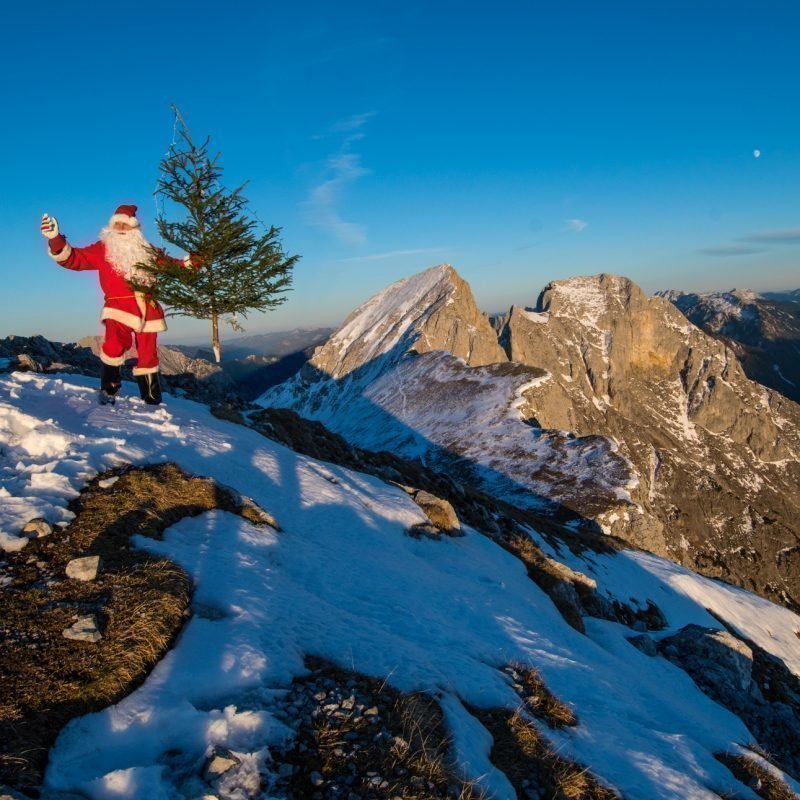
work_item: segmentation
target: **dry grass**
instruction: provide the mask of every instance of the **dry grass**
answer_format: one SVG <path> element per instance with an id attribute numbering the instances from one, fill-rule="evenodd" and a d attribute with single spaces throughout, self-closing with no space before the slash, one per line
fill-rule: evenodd
<path id="1" fill-rule="evenodd" d="M 505 774 L 520 797 L 525 797 L 527 788 L 535 788 L 553 800 L 619 800 L 616 793 L 600 784 L 586 768 L 555 753 L 522 708 L 515 711 L 500 708 L 486 709 L 470 708 L 471 713 L 476 716 L 493 737 L 493 745 L 490 755 L 491 762 Z"/>
<path id="2" fill-rule="evenodd" d="M 568 624 L 580 632 L 585 634 L 585 628 L 582 617 L 580 603 L 573 586 L 561 576 L 541 550 L 524 530 L 518 529 L 500 536 L 495 539 L 500 546 L 519 559 L 525 565 L 529 578 L 549 596 Z"/>
<path id="3" fill-rule="evenodd" d="M 326 661 L 312 657 L 305 662 L 313 669 L 310 676 L 294 680 L 293 689 L 310 683 L 314 688 L 321 677 L 330 681 L 346 693 L 354 692 L 376 708 L 378 713 L 370 717 L 356 711 L 343 715 L 320 713 L 327 700 L 320 700 L 314 717 L 306 708 L 290 750 L 273 751 L 274 762 L 293 765 L 294 773 L 279 789 L 290 798 L 304 799 L 309 797 L 338 798 L 352 791 L 364 798 L 403 798 L 407 800 L 430 800 L 434 798 L 448 798 L 452 800 L 481 800 L 485 796 L 478 787 L 455 776 L 450 761 L 450 740 L 445 729 L 443 714 L 436 699 L 424 693 L 402 694 L 381 680 L 339 668 Z M 370 782 L 372 776 L 381 776 L 383 785 L 376 786 Z M 321 776 L 321 782 L 315 785 L 312 778 L 315 773 Z"/>
<path id="4" fill-rule="evenodd" d="M 765 800 L 798 800 L 798 796 L 783 782 L 774 776 L 754 760 L 744 755 L 727 753 L 715 753 L 715 758 L 719 761 L 733 774 L 735 778 Z M 730 792 L 734 794 L 735 790 L 730 788 Z"/>
<path id="5" fill-rule="evenodd" d="M 157 466 L 117 471 L 118 482 L 103 490 L 98 481 L 113 474 L 98 476 L 70 506 L 77 516 L 67 528 L 31 542 L 19 553 L 6 555 L 6 568 L 13 581 L 3 591 L 3 613 L 0 634 L 0 782 L 34 792 L 40 784 L 49 749 L 62 727 L 71 719 L 118 701 L 139 685 L 171 645 L 188 616 L 191 585 L 187 575 L 174 564 L 133 549 L 130 541 L 134 533 L 159 539 L 166 528 L 182 518 L 217 508 L 241 512 L 247 504 L 249 517 L 260 522 L 257 507 L 207 479 L 193 478 L 170 463 Z M 87 555 L 100 555 L 102 567 L 97 579 L 86 583 L 65 578 L 64 568 L 71 559 Z M 94 614 L 103 637 L 97 644 L 67 640 L 62 633 L 80 616 Z"/>
<path id="6" fill-rule="evenodd" d="M 528 665 L 513 663 L 504 669 L 515 681 L 514 687 L 522 699 L 524 708 L 535 717 L 543 721 L 550 727 L 555 729 L 577 725 L 578 720 L 572 709 L 552 694 L 537 671 Z"/>

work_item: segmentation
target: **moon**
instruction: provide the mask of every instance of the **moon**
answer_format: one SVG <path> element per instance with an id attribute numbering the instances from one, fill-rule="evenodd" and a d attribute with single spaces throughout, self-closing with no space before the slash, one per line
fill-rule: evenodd
<path id="1" fill-rule="evenodd" d="M 761 151 L 759 149 L 755 149 L 753 152 L 753 156 L 758 159 L 761 155 Z"/>

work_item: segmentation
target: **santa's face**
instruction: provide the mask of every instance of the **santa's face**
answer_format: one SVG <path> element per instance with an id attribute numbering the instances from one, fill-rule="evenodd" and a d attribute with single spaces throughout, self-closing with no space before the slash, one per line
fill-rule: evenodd
<path id="1" fill-rule="evenodd" d="M 116 221 L 108 227 L 102 229 L 100 239 L 105 246 L 107 259 L 117 273 L 127 279 L 136 278 L 141 281 L 147 282 L 148 276 L 135 269 L 137 264 L 150 262 L 149 244 L 143 235 L 139 227 L 130 226 L 123 222 Z"/>

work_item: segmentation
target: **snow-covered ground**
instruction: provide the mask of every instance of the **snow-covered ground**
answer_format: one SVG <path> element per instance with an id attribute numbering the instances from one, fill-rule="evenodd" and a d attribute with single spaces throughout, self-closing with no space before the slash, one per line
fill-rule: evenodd
<path id="1" fill-rule="evenodd" d="M 301 456 L 245 428 L 213 418 L 206 407 L 168 396 L 167 406 L 154 410 L 127 396 L 112 409 L 95 404 L 95 381 L 81 376 L 0 375 L 0 533 L 5 549 L 18 548 L 20 526 L 34 515 L 66 523 L 66 505 L 92 475 L 116 464 L 174 461 L 194 474 L 212 477 L 250 496 L 279 520 L 282 533 L 261 529 L 223 511 L 183 520 L 166 532 L 163 541 L 139 540 L 138 545 L 177 561 L 195 580 L 195 614 L 176 644 L 141 687 L 116 706 L 71 722 L 61 735 L 52 754 L 46 778 L 49 789 L 79 791 L 93 799 L 198 797 L 203 791 L 195 775 L 210 747 L 224 746 L 241 755 L 243 765 L 228 776 L 219 796 L 232 798 L 271 774 L 267 747 L 287 736 L 287 729 L 271 714 L 273 700 L 303 669 L 303 655 L 311 652 L 363 673 L 384 677 L 398 689 L 436 692 L 453 732 L 457 759 L 465 775 L 479 777 L 496 798 L 514 798 L 509 782 L 488 761 L 489 739 L 462 705 L 518 707 L 519 700 L 501 666 L 513 661 L 535 666 L 552 692 L 576 711 L 579 725 L 549 735 L 561 754 L 575 757 L 628 798 L 717 798 L 713 789 L 732 784 L 731 775 L 712 755 L 753 739 L 739 719 L 701 693 L 685 673 L 661 657 L 648 658 L 627 641 L 630 629 L 615 623 L 588 619 L 586 636 L 571 628 L 514 557 L 468 527 L 463 538 L 435 541 L 405 537 L 404 530 L 425 518 L 404 492 L 377 479 Z M 671 631 L 689 622 L 718 627 L 705 608 L 721 608 L 742 633 L 783 658 L 796 673 L 800 667 L 800 618 L 746 592 L 734 591 L 654 557 L 624 553 L 571 565 L 594 574 L 602 590 L 643 604 L 652 597 L 666 614 Z M 737 797 L 756 797 L 741 785 Z"/>
<path id="2" fill-rule="evenodd" d="M 539 509 L 551 500 L 575 508 L 574 495 L 591 493 L 597 506 L 618 508 L 632 503 L 627 491 L 635 482 L 632 465 L 620 454 L 613 440 L 605 436 L 575 437 L 559 431 L 543 431 L 525 423 L 520 410 L 525 392 L 552 379 L 549 373 L 520 365 L 510 370 L 507 364 L 470 367 L 462 360 L 441 349 L 384 362 L 374 361 L 344 380 L 323 380 L 305 383 L 301 374 L 270 390 L 255 402 L 267 406 L 291 408 L 305 418 L 318 420 L 356 446 L 373 450 L 389 450 L 405 458 L 415 458 L 523 507 Z"/>

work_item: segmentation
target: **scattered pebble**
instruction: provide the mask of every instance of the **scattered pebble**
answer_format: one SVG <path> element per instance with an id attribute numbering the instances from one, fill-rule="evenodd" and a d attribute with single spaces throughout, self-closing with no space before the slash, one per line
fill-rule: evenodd
<path id="1" fill-rule="evenodd" d="M 24 527 L 22 531 L 22 535 L 30 539 L 41 538 L 48 536 L 54 531 L 51 524 L 42 518 L 36 518 L 29 521 Z"/>
<path id="2" fill-rule="evenodd" d="M 66 573 L 67 577 L 77 580 L 86 582 L 95 580 L 97 576 L 100 566 L 100 556 L 88 556 L 71 560 L 66 567 Z"/>
<path id="3" fill-rule="evenodd" d="M 101 640 L 102 636 L 99 631 L 96 619 L 93 614 L 79 618 L 71 627 L 64 630 L 63 635 L 65 638 L 77 641 L 83 641 L 95 643 Z"/>

